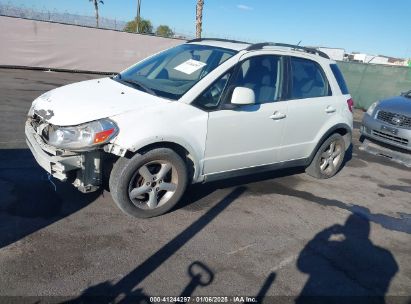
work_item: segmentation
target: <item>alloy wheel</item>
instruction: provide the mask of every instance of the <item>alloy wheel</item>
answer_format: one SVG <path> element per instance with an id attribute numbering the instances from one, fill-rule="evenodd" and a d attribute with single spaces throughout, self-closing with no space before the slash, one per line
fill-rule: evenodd
<path id="1" fill-rule="evenodd" d="M 337 169 L 341 159 L 343 152 L 343 148 L 342 144 L 338 141 L 332 141 L 328 147 L 322 152 L 319 162 L 320 162 L 320 169 L 323 174 L 330 175 L 334 174 Z"/>
<path id="2" fill-rule="evenodd" d="M 157 160 L 146 163 L 137 170 L 131 179 L 129 185 L 129 197 L 135 206 L 142 209 L 155 209 L 162 206 L 168 202 L 174 194 L 177 189 L 178 183 L 178 178 L 177 171 L 171 163 L 163 160 Z"/>

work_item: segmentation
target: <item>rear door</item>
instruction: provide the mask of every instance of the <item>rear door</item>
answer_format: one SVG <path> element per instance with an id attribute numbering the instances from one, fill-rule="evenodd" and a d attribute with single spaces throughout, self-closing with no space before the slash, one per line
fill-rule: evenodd
<path id="1" fill-rule="evenodd" d="M 279 157 L 281 161 L 300 159 L 308 157 L 310 155 L 317 143 L 316 140 L 318 134 L 324 125 L 336 115 L 338 108 L 338 102 L 332 95 L 331 88 L 325 73 L 320 65 L 316 62 L 307 58 L 293 57 L 289 57 L 289 83 L 290 87 L 289 91 L 288 110 L 282 149 L 279 153 Z"/>

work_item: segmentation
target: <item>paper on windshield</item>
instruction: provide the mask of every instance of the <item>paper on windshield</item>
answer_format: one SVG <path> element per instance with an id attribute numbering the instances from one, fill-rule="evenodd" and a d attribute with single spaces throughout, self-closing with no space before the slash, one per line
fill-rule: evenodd
<path id="1" fill-rule="evenodd" d="M 179 65 L 174 68 L 176 70 L 189 75 L 206 66 L 206 64 L 200 61 L 192 60 L 194 59 L 190 59 L 186 61 Z"/>

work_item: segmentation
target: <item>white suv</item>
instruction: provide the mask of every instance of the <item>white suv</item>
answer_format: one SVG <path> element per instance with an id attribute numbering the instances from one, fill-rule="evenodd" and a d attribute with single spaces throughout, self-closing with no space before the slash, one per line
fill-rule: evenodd
<path id="1" fill-rule="evenodd" d="M 150 217 L 166 213 L 181 199 L 188 184 L 208 181 L 280 168 L 304 166 L 309 175 L 319 178 L 328 178 L 336 174 L 350 145 L 353 122 L 352 112 L 353 102 L 337 65 L 323 53 L 313 49 L 297 46 L 269 43 L 250 44 L 218 39 L 196 39 L 154 55 L 138 63 L 114 77 L 80 82 L 52 90 L 36 99 L 29 112 L 25 130 L 28 144 L 38 163 L 55 178 L 63 181 L 70 180 L 82 192 L 94 191 L 101 187 L 105 175 L 109 176 L 109 188 L 115 202 L 127 214 L 138 217 Z"/>

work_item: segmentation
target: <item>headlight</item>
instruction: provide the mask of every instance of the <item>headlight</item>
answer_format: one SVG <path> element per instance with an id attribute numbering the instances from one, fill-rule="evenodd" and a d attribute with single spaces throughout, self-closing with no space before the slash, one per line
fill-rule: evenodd
<path id="1" fill-rule="evenodd" d="M 368 108 L 367 113 L 368 114 L 371 116 L 373 113 L 376 107 L 379 103 L 379 101 L 375 102 Z"/>
<path id="2" fill-rule="evenodd" d="M 48 144 L 58 148 L 76 150 L 89 149 L 93 147 L 107 142 L 117 135 L 119 129 L 114 122 L 108 119 L 104 119 L 96 121 L 76 126 L 68 127 L 49 126 Z"/>

